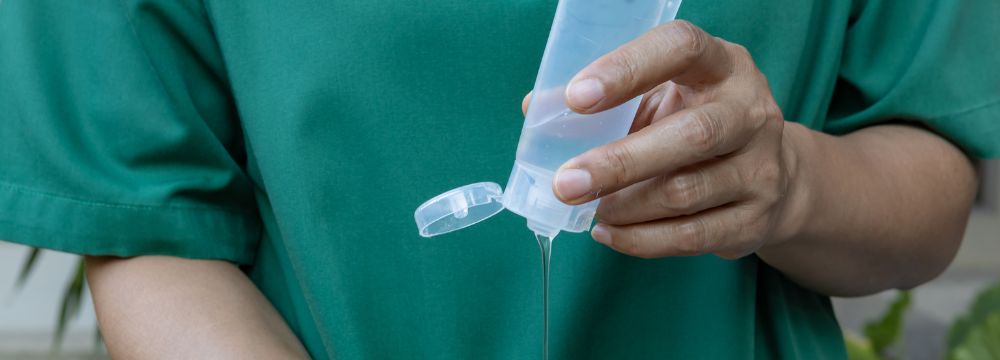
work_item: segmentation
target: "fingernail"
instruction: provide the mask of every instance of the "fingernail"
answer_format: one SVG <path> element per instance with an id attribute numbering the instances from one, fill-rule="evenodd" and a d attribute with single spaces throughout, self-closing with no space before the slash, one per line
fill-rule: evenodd
<path id="1" fill-rule="evenodd" d="M 565 169 L 557 171 L 554 181 L 556 195 L 563 200 L 569 201 L 574 200 L 588 194 L 591 190 L 592 184 L 592 178 L 588 171 L 580 169 Z"/>
<path id="2" fill-rule="evenodd" d="M 594 240 L 602 244 L 607 246 L 611 246 L 611 235 L 609 231 L 602 224 L 598 224 L 591 230 L 591 234 Z"/>
<path id="3" fill-rule="evenodd" d="M 576 108 L 581 109 L 588 109 L 594 106 L 599 102 L 604 99 L 605 96 L 603 84 L 598 80 L 593 78 L 588 78 L 582 80 L 576 81 L 570 84 L 567 90 L 567 103 Z"/>

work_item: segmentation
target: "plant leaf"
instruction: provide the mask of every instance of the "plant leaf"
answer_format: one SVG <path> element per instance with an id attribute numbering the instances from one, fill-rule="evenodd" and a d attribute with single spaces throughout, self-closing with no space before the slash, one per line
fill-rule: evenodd
<path id="1" fill-rule="evenodd" d="M 886 350 L 898 340 L 902 332 L 904 314 L 911 302 L 911 295 L 909 291 L 900 291 L 895 299 L 885 314 L 879 320 L 866 323 L 864 330 L 865 336 L 870 340 L 872 349 L 877 354 L 884 357 L 886 356 Z"/>
<path id="2" fill-rule="evenodd" d="M 871 343 L 866 339 L 852 333 L 844 332 L 844 339 L 848 357 L 849 360 L 880 360 L 880 356 L 872 350 Z"/>
<path id="3" fill-rule="evenodd" d="M 972 306 L 971 310 L 964 316 L 958 319 L 952 326 L 949 332 L 948 341 L 948 346 L 949 350 L 953 349 L 963 343 L 969 332 L 987 319 L 991 314 L 1000 313 L 1000 281 L 998 283 L 980 292 Z"/>
<path id="4" fill-rule="evenodd" d="M 94 341 L 94 354 L 95 356 L 100 353 L 102 348 L 103 348 L 104 343 L 103 342 L 103 336 L 99 326 L 95 326 Z"/>
<path id="5" fill-rule="evenodd" d="M 968 330 L 966 335 L 962 341 L 949 352 L 949 359 L 954 360 L 993 360 L 1000 359 L 1000 311 L 991 314 L 986 318 L 979 321 L 976 325 Z"/>
<path id="6" fill-rule="evenodd" d="M 84 258 L 80 257 L 77 263 L 76 270 L 70 282 L 65 289 L 62 301 L 61 308 L 53 340 L 53 353 L 58 353 L 61 347 L 63 339 L 69 321 L 79 313 L 85 281 L 85 277 Z"/>
<path id="7" fill-rule="evenodd" d="M 43 249 L 37 248 L 31 248 L 23 264 L 15 284 L 15 291 L 20 290 L 29 276 L 33 269 L 35 265 L 39 255 Z"/>

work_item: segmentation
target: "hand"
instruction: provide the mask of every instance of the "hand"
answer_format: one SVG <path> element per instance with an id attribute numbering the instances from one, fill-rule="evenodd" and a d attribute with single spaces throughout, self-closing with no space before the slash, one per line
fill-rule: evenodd
<path id="1" fill-rule="evenodd" d="M 712 36 L 688 22 L 675 21 L 655 29 L 599 59 L 578 73 L 567 88 L 566 103 L 577 113 L 596 113 L 616 106 L 640 95 L 644 96 L 628 137 L 589 151 L 565 163 L 556 174 L 553 187 L 558 198 L 568 204 L 581 204 L 602 196 L 592 237 L 597 241 L 623 253 L 645 258 L 713 253 L 727 259 L 743 257 L 769 244 L 781 242 L 790 237 L 799 221 L 788 212 L 796 187 L 794 142 L 786 138 L 786 124 L 766 80 L 745 48 Z"/>

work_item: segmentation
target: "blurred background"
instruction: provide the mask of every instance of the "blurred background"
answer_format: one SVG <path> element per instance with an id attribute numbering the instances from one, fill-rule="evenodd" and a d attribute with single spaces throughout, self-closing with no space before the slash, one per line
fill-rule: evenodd
<path id="1" fill-rule="evenodd" d="M 52 351 L 53 338 L 68 286 L 73 282 L 78 260 L 72 255 L 49 251 L 41 252 L 34 262 L 33 269 L 20 287 L 16 285 L 30 248 L 0 241 L 0 360 L 11 359 L 25 360 L 40 359 L 106 359 L 97 337 L 93 306 L 85 288 L 82 293 L 79 312 L 66 322 L 65 334 L 58 355 Z M 909 304 L 901 313 L 901 322 L 898 336 L 892 336 L 892 345 L 881 358 L 919 359 L 942 359 L 946 357 L 948 334 L 955 320 L 967 314 L 976 295 L 1000 281 L 1000 161 L 980 163 L 981 192 L 961 250 L 949 270 L 933 281 L 910 292 Z M 865 327 L 893 326 L 892 316 L 887 317 L 888 321 L 880 323 L 891 303 L 899 297 L 899 291 L 889 291 L 873 296 L 849 299 L 835 299 L 834 304 L 845 331 L 856 335 L 863 345 L 875 342 L 867 340 Z M 993 343 L 1000 347 L 1000 338 L 994 338 Z M 984 358 L 974 354 L 971 358 Z"/>

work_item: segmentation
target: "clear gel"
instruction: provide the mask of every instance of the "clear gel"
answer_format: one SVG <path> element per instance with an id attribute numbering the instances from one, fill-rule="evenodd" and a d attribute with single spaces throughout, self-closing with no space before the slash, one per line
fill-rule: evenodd
<path id="1" fill-rule="evenodd" d="M 542 346 L 542 359 L 548 360 L 548 345 L 549 301 L 549 269 L 551 254 L 553 238 L 540 234 L 536 233 L 536 238 L 540 247 L 542 270 L 542 294 L 543 314 L 542 319 L 543 323 Z"/>

